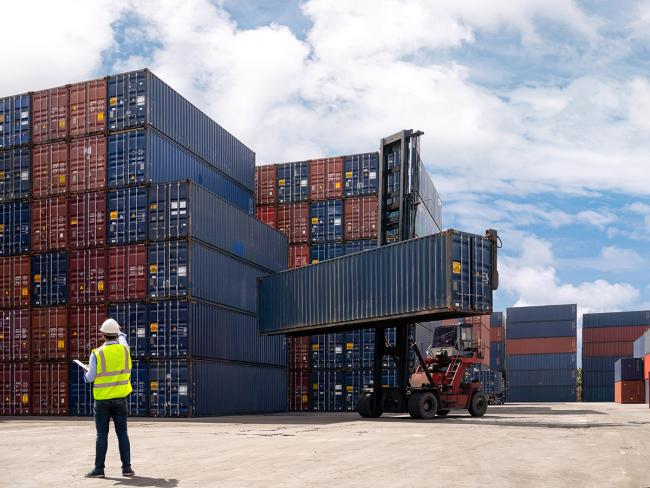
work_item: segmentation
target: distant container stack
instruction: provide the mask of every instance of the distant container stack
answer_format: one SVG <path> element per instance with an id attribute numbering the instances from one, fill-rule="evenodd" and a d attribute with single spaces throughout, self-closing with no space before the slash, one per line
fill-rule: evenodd
<path id="1" fill-rule="evenodd" d="M 596 313 L 583 315 L 583 346 L 582 350 L 583 382 L 583 400 L 589 402 L 613 402 L 615 398 L 615 363 L 620 359 L 635 356 L 635 341 L 641 337 L 650 327 L 650 311 L 634 311 L 630 312 Z"/>
<path id="2" fill-rule="evenodd" d="M 552 306 L 519 307 L 507 308 L 506 346 L 506 370 L 507 386 L 506 397 L 508 402 L 576 402 L 577 387 L 576 382 L 576 305 L 552 305 Z"/>
<path id="3" fill-rule="evenodd" d="M 86 359 L 99 342 L 98 328 L 107 317 L 116 317 L 128 334 L 134 365 L 132 379 L 135 393 L 129 397 L 131 414 L 176 416 L 284 410 L 286 399 L 280 392 L 286 383 L 286 353 L 283 339 L 255 336 L 255 278 L 286 268 L 287 244 L 284 238 L 252 217 L 255 156 L 253 152 L 146 69 L 0 99 L 0 363 L 1 389 L 0 414 L 91 415 L 92 393 L 72 359 Z M 257 393 L 250 387 L 258 381 Z"/>

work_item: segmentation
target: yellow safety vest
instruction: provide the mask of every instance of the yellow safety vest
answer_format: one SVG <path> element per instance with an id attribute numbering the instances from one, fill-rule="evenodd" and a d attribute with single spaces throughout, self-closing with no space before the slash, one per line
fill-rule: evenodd
<path id="1" fill-rule="evenodd" d="M 95 400 L 104 400 L 116 398 L 123 398 L 133 391 L 130 381 L 130 376 L 132 364 L 128 348 L 120 344 L 111 344 L 109 345 L 104 345 L 92 351 L 95 357 L 97 366 L 97 372 L 93 384 L 93 396 Z"/>

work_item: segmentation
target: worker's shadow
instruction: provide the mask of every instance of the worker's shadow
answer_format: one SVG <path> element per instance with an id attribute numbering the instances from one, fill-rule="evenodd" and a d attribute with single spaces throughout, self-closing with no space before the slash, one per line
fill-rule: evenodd
<path id="1" fill-rule="evenodd" d="M 115 481 L 114 486 L 150 487 L 163 488 L 173 488 L 178 486 L 178 480 L 176 479 L 155 478 L 135 475 L 137 476 L 129 478 L 121 477 L 123 478 L 116 478 L 106 477 L 105 480 Z"/>

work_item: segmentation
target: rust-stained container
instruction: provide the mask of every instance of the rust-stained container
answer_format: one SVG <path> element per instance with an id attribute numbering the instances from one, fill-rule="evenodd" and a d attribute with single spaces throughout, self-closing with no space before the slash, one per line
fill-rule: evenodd
<path id="1" fill-rule="evenodd" d="M 606 356 L 629 357 L 633 355 L 633 341 L 596 342 L 589 342 L 583 343 L 583 357 Z"/>
<path id="2" fill-rule="evenodd" d="M 256 209 L 256 215 L 257 219 L 275 229 L 276 227 L 276 211 L 275 207 L 271 206 L 257 206 Z"/>
<path id="3" fill-rule="evenodd" d="M 60 196 L 35 201 L 31 203 L 31 216 L 32 220 L 31 231 L 31 246 L 33 251 L 39 252 L 66 249 L 68 242 L 68 231 L 67 227 L 68 217 L 68 204 L 66 197 Z"/>
<path id="4" fill-rule="evenodd" d="M 608 327 L 586 328 L 583 329 L 583 343 L 604 342 L 618 342 L 633 341 L 639 338 L 646 330 L 650 329 L 650 325 L 645 326 Z"/>
<path id="5" fill-rule="evenodd" d="M 0 310 L 0 361 L 5 362 L 13 361 L 29 361 L 30 338 L 30 311 L 27 309 L 14 309 L 12 310 Z"/>
<path id="6" fill-rule="evenodd" d="M 32 363 L 32 413 L 35 415 L 68 415 L 69 385 L 69 371 L 67 362 L 43 363 Z"/>
<path id="7" fill-rule="evenodd" d="M 30 260 L 29 256 L 0 257 L 0 308 L 16 308 L 29 306 L 30 300 Z"/>
<path id="8" fill-rule="evenodd" d="M 614 398 L 616 403 L 623 404 L 641 404 L 645 403 L 645 385 L 643 381 L 617 381 L 614 386 Z"/>
<path id="9" fill-rule="evenodd" d="M 281 205 L 277 207 L 276 218 L 276 229 L 287 236 L 290 244 L 305 243 L 309 242 L 310 232 L 309 205 L 306 203 Z"/>
<path id="10" fill-rule="evenodd" d="M 552 337 L 550 338 L 516 339 L 510 339 L 506 341 L 506 352 L 508 356 L 515 355 L 555 353 L 576 353 L 576 337 Z"/>
<path id="11" fill-rule="evenodd" d="M 99 329 L 104 321 L 107 317 L 107 310 L 105 305 L 87 305 L 81 306 L 71 307 L 69 311 L 69 318 L 70 324 L 69 339 L 70 359 L 78 359 L 85 362 L 89 359 L 91 351 L 103 343 Z"/>
<path id="12" fill-rule="evenodd" d="M 69 89 L 69 106 L 70 128 L 70 136 L 75 137 L 102 132 L 106 129 L 107 117 L 106 109 L 107 103 L 107 82 L 105 78 L 101 78 L 71 85 Z"/>
<path id="13" fill-rule="evenodd" d="M 30 366 L 28 362 L 12 362 L 10 363 L 0 363 L 0 416 L 25 415 L 30 415 L 30 404 L 31 400 L 30 393 L 31 379 Z"/>
<path id="14" fill-rule="evenodd" d="M 40 144 L 52 141 L 64 139 L 68 134 L 68 119 L 69 91 L 67 86 L 63 86 L 37 92 L 32 94 L 32 142 L 35 144 Z"/>
<path id="15" fill-rule="evenodd" d="M 107 251 L 100 248 L 98 249 L 87 249 L 71 251 L 69 255 L 69 299 L 70 303 L 75 305 L 97 303 L 101 303 L 105 301 L 106 295 L 106 271 Z"/>
<path id="16" fill-rule="evenodd" d="M 102 190 L 106 187 L 107 173 L 106 163 L 107 161 L 107 137 L 96 135 L 72 140 L 69 145 L 69 192 L 80 192 Z"/>
<path id="17" fill-rule="evenodd" d="M 146 271 L 147 263 L 147 250 L 144 244 L 111 247 L 108 252 L 108 299 L 113 302 L 137 300 L 144 300 L 147 295 L 147 275 Z"/>
<path id="18" fill-rule="evenodd" d="M 54 143 L 46 144 L 35 146 L 32 152 L 32 196 L 35 198 L 42 198 L 65 194 L 68 190 L 69 176 L 69 160 L 68 145 L 64 142 L 56 142 Z"/>
<path id="19" fill-rule="evenodd" d="M 36 361 L 55 360 L 65 360 L 67 356 L 68 346 L 68 315 L 65 307 L 51 307 L 51 308 L 32 309 L 31 336 L 31 358 Z"/>
<path id="20" fill-rule="evenodd" d="M 106 196 L 104 192 L 94 192 L 72 195 L 69 198 L 69 248 L 74 249 L 104 246 L 106 238 Z"/>
<path id="21" fill-rule="evenodd" d="M 305 266 L 309 264 L 310 258 L 310 249 L 309 245 L 302 244 L 304 245 L 289 245 L 289 268 L 295 268 Z"/>
<path id="22" fill-rule="evenodd" d="M 502 343 L 503 339 L 503 327 L 492 327 L 490 330 L 490 342 Z"/>
<path id="23" fill-rule="evenodd" d="M 377 234 L 377 222 L 378 202 L 377 197 L 372 196 L 368 197 L 356 198 L 351 198 L 344 201 L 344 236 L 346 240 L 352 240 L 376 238 Z"/>
<path id="24" fill-rule="evenodd" d="M 270 205 L 275 203 L 276 197 L 276 165 L 265 165 L 263 166 L 257 166 L 255 173 L 255 201 L 256 205 Z"/>
<path id="25" fill-rule="evenodd" d="M 310 187 L 310 196 L 311 200 L 321 200 L 339 198 L 343 196 L 343 158 L 326 158 L 310 161 L 309 175 Z"/>

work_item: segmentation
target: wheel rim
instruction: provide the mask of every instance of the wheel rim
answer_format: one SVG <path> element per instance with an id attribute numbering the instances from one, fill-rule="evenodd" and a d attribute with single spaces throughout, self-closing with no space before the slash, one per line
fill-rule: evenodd
<path id="1" fill-rule="evenodd" d="M 479 398 L 477 402 L 477 410 L 480 411 L 484 410 L 486 405 L 486 403 L 484 399 L 483 398 Z"/>
<path id="2" fill-rule="evenodd" d="M 423 405 L 423 410 L 426 412 L 428 412 L 432 410 L 432 404 L 431 400 L 426 400 Z"/>

